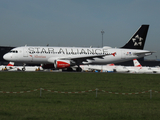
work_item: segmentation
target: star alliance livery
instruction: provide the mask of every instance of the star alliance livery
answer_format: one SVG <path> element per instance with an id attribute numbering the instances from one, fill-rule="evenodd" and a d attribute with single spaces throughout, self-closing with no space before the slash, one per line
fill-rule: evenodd
<path id="1" fill-rule="evenodd" d="M 152 52 L 147 50 L 143 50 L 148 30 L 149 26 L 150 25 L 142 25 L 129 41 L 122 47 L 120 48 L 116 48 L 106 47 L 100 48 L 72 47 L 56 47 L 44 46 L 46 47 L 38 46 L 29 46 L 17 47 L 13 49 L 9 52 L 4 55 L 3 58 L 8 61 L 26 63 L 30 63 L 43 64 L 44 69 L 45 67 L 46 66 L 52 64 L 52 66 L 56 69 L 65 69 L 63 68 L 71 69 L 71 67 L 77 65 L 77 71 L 81 71 L 80 65 L 91 64 L 103 64 L 116 63 L 130 60 L 139 58 L 150 55 L 154 52 Z M 119 42 L 121 41 L 116 41 Z"/>

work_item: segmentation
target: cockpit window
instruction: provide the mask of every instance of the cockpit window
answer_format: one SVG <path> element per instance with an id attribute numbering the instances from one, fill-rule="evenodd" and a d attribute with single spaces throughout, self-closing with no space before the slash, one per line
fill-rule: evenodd
<path id="1" fill-rule="evenodd" d="M 8 53 L 18 53 L 18 51 L 16 50 L 12 50 Z"/>

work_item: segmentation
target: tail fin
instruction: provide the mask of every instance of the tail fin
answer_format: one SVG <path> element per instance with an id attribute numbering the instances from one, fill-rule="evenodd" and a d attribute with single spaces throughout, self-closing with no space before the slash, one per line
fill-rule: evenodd
<path id="1" fill-rule="evenodd" d="M 134 67 L 141 67 L 143 66 L 139 63 L 137 59 L 134 59 L 133 61 Z"/>
<path id="2" fill-rule="evenodd" d="M 8 62 L 10 63 L 6 66 L 14 66 L 14 62 Z"/>
<path id="3" fill-rule="evenodd" d="M 142 25 L 138 30 L 126 44 L 122 47 L 120 48 L 134 49 L 143 49 L 144 47 L 145 42 L 148 30 L 149 26 L 150 25 Z"/>
<path id="4" fill-rule="evenodd" d="M 115 66 L 115 64 L 111 63 L 113 64 L 107 64 L 107 66 Z"/>

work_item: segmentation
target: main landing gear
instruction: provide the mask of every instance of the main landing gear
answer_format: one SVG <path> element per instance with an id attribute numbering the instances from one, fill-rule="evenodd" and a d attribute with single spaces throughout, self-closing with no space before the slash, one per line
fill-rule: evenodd
<path id="1" fill-rule="evenodd" d="M 82 70 L 82 68 L 78 66 L 76 69 L 77 72 L 81 72 Z"/>
<path id="2" fill-rule="evenodd" d="M 24 62 L 23 66 L 22 71 L 25 71 L 25 68 L 26 64 Z"/>

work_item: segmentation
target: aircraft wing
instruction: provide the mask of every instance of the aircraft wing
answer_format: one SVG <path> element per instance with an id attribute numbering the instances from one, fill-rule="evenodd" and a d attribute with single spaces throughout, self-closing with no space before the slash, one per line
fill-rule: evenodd
<path id="1" fill-rule="evenodd" d="M 94 60 L 94 58 L 98 58 L 103 59 L 104 56 L 113 55 L 114 57 L 116 53 L 110 53 L 112 54 L 107 54 L 101 55 L 103 54 L 99 55 L 95 54 L 97 55 L 90 55 L 86 56 L 88 55 L 80 56 L 76 56 L 78 55 L 66 57 L 54 58 L 50 58 L 48 61 L 52 63 L 53 63 L 53 62 L 55 59 L 60 60 L 71 60 L 77 62 L 75 63 L 80 63 L 84 61 L 90 60 Z"/>
<path id="2" fill-rule="evenodd" d="M 81 60 L 79 59 L 84 60 L 88 59 L 93 60 L 93 58 L 99 58 L 104 59 L 102 58 L 106 55 L 97 55 L 93 56 L 75 56 L 64 58 L 63 57 L 58 59 L 63 60 Z"/>
<path id="3" fill-rule="evenodd" d="M 112 55 L 115 56 L 116 52 L 115 53 L 107 54 L 101 55 L 103 54 L 99 55 L 95 54 L 97 55 L 91 55 L 85 56 L 87 55 L 83 56 L 73 56 L 65 58 L 61 57 L 63 58 L 59 58 L 59 59 L 64 60 L 72 60 L 77 61 L 75 60 L 80 60 L 84 61 L 88 59 L 89 60 L 94 60 L 94 58 L 98 58 L 103 59 L 104 56 Z"/>

